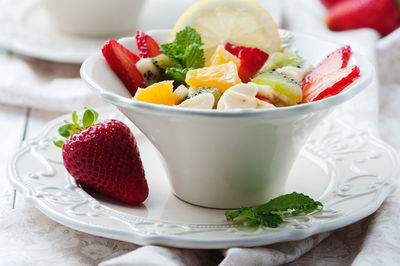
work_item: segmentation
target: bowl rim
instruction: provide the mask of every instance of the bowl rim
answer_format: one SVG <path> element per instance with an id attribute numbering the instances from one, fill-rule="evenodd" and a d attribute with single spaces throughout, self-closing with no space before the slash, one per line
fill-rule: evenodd
<path id="1" fill-rule="evenodd" d="M 357 65 L 362 64 L 362 72 L 359 78 L 341 92 L 335 95 L 313 102 L 284 107 L 280 107 L 271 109 L 239 109 L 227 110 L 201 109 L 183 108 L 175 106 L 168 106 L 160 104 L 155 104 L 131 100 L 132 98 L 125 97 L 109 91 L 98 84 L 88 71 L 90 64 L 93 64 L 99 60 L 105 61 L 100 51 L 86 58 L 81 67 L 80 72 L 81 77 L 91 89 L 99 94 L 106 101 L 116 106 L 131 109 L 141 109 L 156 113 L 179 115 L 191 115 L 207 117 L 252 117 L 275 118 L 288 117 L 293 115 L 297 115 L 330 108 L 340 104 L 352 98 L 361 91 L 370 85 L 376 74 L 375 69 L 370 61 L 362 55 L 356 52 L 352 52 L 352 57 Z M 302 36 L 314 38 L 327 42 L 342 45 L 343 44 L 318 37 L 314 35 L 289 31 L 291 33 L 296 36 Z M 136 39 L 133 37 L 123 37 L 117 41 L 122 43 Z M 165 33 L 171 30 L 150 30 L 148 34 Z"/>

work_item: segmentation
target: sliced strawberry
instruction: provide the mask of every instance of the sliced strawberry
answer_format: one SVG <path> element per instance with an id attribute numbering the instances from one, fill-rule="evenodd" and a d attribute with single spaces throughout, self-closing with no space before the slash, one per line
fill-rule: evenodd
<path id="1" fill-rule="evenodd" d="M 136 66 L 136 62 L 141 58 L 131 52 L 116 41 L 114 40 L 108 40 L 104 45 L 102 51 L 104 57 L 111 68 L 124 84 L 127 88 L 131 95 L 134 96 L 136 92 L 139 87 L 143 88 L 146 86 L 142 75 L 138 70 Z"/>
<path id="2" fill-rule="evenodd" d="M 256 98 L 263 101 L 268 103 L 273 104 L 273 102 L 268 98 L 262 96 L 258 96 L 257 94 Z"/>
<path id="3" fill-rule="evenodd" d="M 232 54 L 239 58 L 239 54 L 242 49 L 246 47 L 241 46 L 237 46 L 233 45 L 232 44 L 228 42 L 227 44 L 226 42 L 225 49 L 228 51 Z"/>
<path id="4" fill-rule="evenodd" d="M 337 94 L 350 84 L 360 75 L 360 70 L 357 66 L 353 65 L 345 68 L 340 69 L 335 72 L 331 73 L 324 77 L 312 83 L 307 83 L 303 88 L 303 98 L 302 103 L 305 103 L 319 100 L 329 96 L 332 96 Z"/>
<path id="5" fill-rule="evenodd" d="M 135 36 L 137 44 L 137 46 L 140 52 L 139 55 L 142 59 L 143 58 L 155 57 L 162 53 L 158 44 L 152 37 L 139 30 L 136 34 Z"/>
<path id="6" fill-rule="evenodd" d="M 347 45 L 340 48 L 336 50 L 330 54 L 318 65 L 313 69 L 313 71 L 306 76 L 301 84 L 304 86 L 309 83 L 312 83 L 327 75 L 347 66 L 347 64 L 351 55 L 351 47 Z"/>
<path id="7" fill-rule="evenodd" d="M 241 81 L 245 83 L 249 82 L 251 78 L 255 75 L 264 64 L 267 59 L 268 59 L 269 55 L 263 51 L 257 48 L 246 47 L 242 46 L 235 46 L 226 42 L 225 49 L 240 59 L 240 66 L 238 72 Z"/>

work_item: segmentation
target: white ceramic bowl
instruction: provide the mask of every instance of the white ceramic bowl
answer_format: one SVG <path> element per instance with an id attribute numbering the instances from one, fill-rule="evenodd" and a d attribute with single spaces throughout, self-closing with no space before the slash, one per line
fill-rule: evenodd
<path id="1" fill-rule="evenodd" d="M 118 34 L 127 34 L 133 32 L 137 25 L 138 19 L 144 0 L 42 0 L 47 11 L 49 17 L 56 28 L 64 32 L 75 34 L 93 36 L 110 36 Z"/>
<path id="2" fill-rule="evenodd" d="M 300 150 L 315 127 L 334 107 L 350 99 L 371 83 L 374 73 L 373 67 L 369 61 L 356 53 L 352 56 L 350 64 L 357 64 L 361 70 L 361 76 L 344 91 L 335 96 L 312 103 L 275 109 L 259 110 L 239 110 L 227 111 L 186 109 L 133 101 L 122 83 L 109 67 L 99 52 L 87 59 L 82 65 L 81 76 L 104 100 L 113 104 L 124 114 L 143 132 L 159 151 L 165 163 L 165 167 L 174 192 L 179 198 L 197 205 L 216 208 L 236 208 L 246 205 L 259 205 L 282 193 L 291 167 Z M 328 42 L 315 37 L 296 33 L 293 46 L 299 49 L 299 54 L 308 59 L 315 65 L 331 52 L 338 48 L 339 44 Z M 166 30 L 148 32 L 160 43 L 168 41 L 170 34 Z M 134 52 L 138 52 L 134 38 L 125 38 L 120 40 L 123 45 Z"/>

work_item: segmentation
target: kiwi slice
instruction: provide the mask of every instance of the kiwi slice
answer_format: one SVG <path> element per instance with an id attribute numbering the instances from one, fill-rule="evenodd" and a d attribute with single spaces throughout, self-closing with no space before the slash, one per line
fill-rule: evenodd
<path id="1" fill-rule="evenodd" d="M 274 71 L 270 71 L 259 74 L 251 80 L 254 83 L 261 85 L 266 85 L 270 86 L 272 90 L 272 94 L 274 95 L 274 99 L 271 99 L 276 106 L 294 105 L 298 103 L 302 100 L 302 90 L 300 84 L 294 80 L 278 72 Z"/>
<path id="2" fill-rule="evenodd" d="M 202 87 L 195 88 L 190 86 L 187 98 L 189 99 L 194 97 L 200 94 L 205 93 L 210 93 L 214 96 L 215 100 L 214 102 L 214 106 L 215 108 L 222 94 L 220 90 L 218 88 Z"/>
<path id="3" fill-rule="evenodd" d="M 285 66 L 302 67 L 303 63 L 303 59 L 295 52 L 289 49 L 286 49 L 282 52 L 276 52 L 271 54 L 266 62 L 259 72 L 260 73 L 271 71 L 271 70 L 281 68 Z"/>
<path id="4" fill-rule="evenodd" d="M 173 63 L 169 57 L 164 54 L 161 54 L 157 56 L 152 58 L 152 62 L 159 68 L 163 70 L 164 70 L 170 67 L 173 67 Z"/>

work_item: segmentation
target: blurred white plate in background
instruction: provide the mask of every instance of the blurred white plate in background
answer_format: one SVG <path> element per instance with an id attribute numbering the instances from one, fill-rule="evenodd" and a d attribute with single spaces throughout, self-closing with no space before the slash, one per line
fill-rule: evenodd
<path id="1" fill-rule="evenodd" d="M 90 55 L 98 51 L 101 47 L 105 40 L 113 38 L 117 39 L 124 36 L 112 36 L 100 38 L 92 38 L 68 34 L 57 31 L 51 24 L 44 9 L 43 4 L 38 0 L 3 0 L 1 5 L 7 8 L 0 9 L 0 48 L 31 57 L 52 61 L 66 63 L 75 63 L 80 64 Z M 167 29 L 173 27 L 177 19 L 195 0 L 174 1 L 146 0 L 139 22 L 139 29 L 146 31 L 152 29 Z M 279 26 L 282 21 L 282 4 L 280 0 L 260 0 L 259 2 L 270 12 Z"/>

